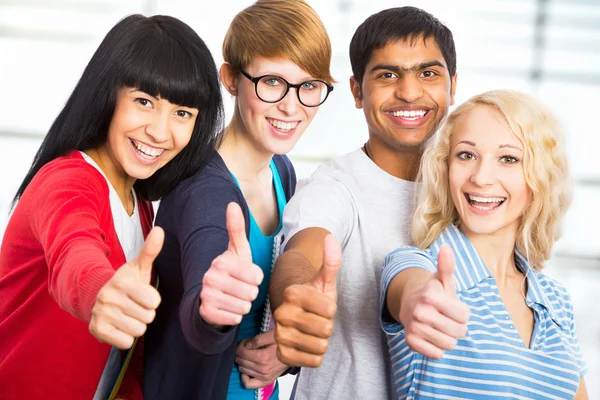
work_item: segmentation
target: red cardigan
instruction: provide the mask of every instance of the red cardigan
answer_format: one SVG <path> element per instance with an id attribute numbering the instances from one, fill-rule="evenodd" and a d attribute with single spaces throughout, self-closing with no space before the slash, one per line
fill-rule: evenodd
<path id="1" fill-rule="evenodd" d="M 35 176 L 21 197 L 7 226 L 0 253 L 0 400 L 17 399 L 92 399 L 109 354 L 111 347 L 98 341 L 89 332 L 88 325 L 95 300 L 100 289 L 126 260 L 114 227 L 107 181 L 96 168 L 85 161 L 78 151 L 46 164 Z M 144 234 L 148 233 L 154 217 L 151 202 L 138 199 L 139 212 Z"/>

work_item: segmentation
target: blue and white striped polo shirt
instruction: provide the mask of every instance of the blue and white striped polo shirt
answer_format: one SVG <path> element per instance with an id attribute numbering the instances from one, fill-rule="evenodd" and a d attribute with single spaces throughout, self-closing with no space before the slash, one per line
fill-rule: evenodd
<path id="1" fill-rule="evenodd" d="M 499 294 L 495 279 L 464 234 L 455 226 L 449 225 L 427 252 L 413 247 L 400 248 L 386 256 L 382 278 L 381 306 L 382 326 L 387 335 L 392 365 L 394 383 L 398 399 L 536 399 L 571 399 L 576 395 L 580 381 L 587 369 L 582 357 L 576 332 L 571 301 L 563 286 L 541 273 L 534 271 L 520 252 L 515 251 L 516 266 L 527 275 L 528 285 L 526 304 L 534 310 L 535 322 L 530 349 L 523 343 Z M 458 340 L 457 346 L 452 351 L 446 351 L 440 360 L 430 359 L 410 350 L 406 343 L 403 326 L 394 320 L 390 320 L 385 305 L 387 289 L 392 279 L 400 272 L 409 268 L 422 268 L 432 272 L 436 271 L 439 248 L 446 243 L 453 249 L 456 261 L 455 275 L 458 296 L 471 310 L 467 336 Z"/>

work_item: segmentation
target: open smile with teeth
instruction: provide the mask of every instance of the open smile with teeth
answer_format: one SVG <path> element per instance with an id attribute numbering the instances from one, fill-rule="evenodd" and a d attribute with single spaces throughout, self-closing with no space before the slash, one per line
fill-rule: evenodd
<path id="1" fill-rule="evenodd" d="M 288 132 L 294 129 L 298 126 L 299 121 L 287 122 L 279 120 L 268 118 L 266 118 L 270 125 L 282 132 Z"/>
<path id="2" fill-rule="evenodd" d="M 400 117 L 404 119 L 412 121 L 412 120 L 416 120 L 420 118 L 422 118 L 426 115 L 428 111 L 424 110 L 413 110 L 409 111 L 391 111 L 390 114 L 395 117 Z"/>
<path id="3" fill-rule="evenodd" d="M 497 208 L 505 202 L 507 198 L 505 197 L 482 197 L 471 195 L 465 192 L 465 196 L 470 205 L 480 210 L 487 211 Z"/>
<path id="4" fill-rule="evenodd" d="M 154 148 L 143 144 L 132 139 L 130 139 L 131 142 L 136 150 L 145 158 L 154 159 L 159 157 L 164 151 L 164 149 Z"/>

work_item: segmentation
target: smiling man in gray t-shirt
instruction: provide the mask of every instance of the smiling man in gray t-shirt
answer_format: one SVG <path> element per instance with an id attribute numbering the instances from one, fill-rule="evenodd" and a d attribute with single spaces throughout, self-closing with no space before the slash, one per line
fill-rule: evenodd
<path id="1" fill-rule="evenodd" d="M 349 47 L 353 73 L 350 81 L 356 107 L 364 110 L 370 136 L 363 148 L 334 160 L 319 168 L 288 204 L 284 213 L 285 252 L 278 259 L 271 281 L 270 296 L 275 315 L 279 359 L 289 365 L 307 367 L 300 371 L 295 392 L 295 399 L 387 399 L 392 397 L 390 365 L 385 339 L 379 327 L 379 282 L 383 259 L 391 251 L 409 241 L 409 221 L 413 211 L 417 187 L 415 181 L 424 143 L 432 136 L 453 103 L 456 84 L 456 55 L 451 31 L 426 11 L 411 7 L 387 9 L 371 16 L 357 30 Z"/>

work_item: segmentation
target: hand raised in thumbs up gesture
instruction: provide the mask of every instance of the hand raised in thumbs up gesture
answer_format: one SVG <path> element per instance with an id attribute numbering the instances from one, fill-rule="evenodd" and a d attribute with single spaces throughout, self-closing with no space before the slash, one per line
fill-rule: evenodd
<path id="1" fill-rule="evenodd" d="M 442 357 L 444 350 L 450 350 L 455 347 L 458 339 L 466 335 L 470 311 L 467 305 L 461 302 L 457 294 L 454 276 L 455 261 L 453 253 L 448 245 L 443 245 L 438 256 L 438 270 L 422 285 L 417 285 L 413 288 L 406 288 L 403 293 L 399 319 L 405 328 L 406 342 L 412 350 L 431 358 L 438 359 Z"/>
<path id="2" fill-rule="evenodd" d="M 204 321 L 217 327 L 239 324 L 243 316 L 250 311 L 252 302 L 257 296 L 259 291 L 258 287 L 263 279 L 263 273 L 260 267 L 252 263 L 252 256 L 249 243 L 246 234 L 244 217 L 238 203 L 231 202 L 228 206 L 226 214 L 226 222 L 229 235 L 229 242 L 228 249 L 214 260 L 203 278 L 202 289 L 200 295 L 200 305 L 199 312 Z"/>
<path id="3" fill-rule="evenodd" d="M 336 277 L 341 264 L 341 247 L 333 235 L 328 234 L 324 240 L 322 265 L 311 280 L 303 284 L 295 284 L 286 288 L 283 295 L 283 302 L 276 310 L 274 314 L 276 325 L 275 338 L 278 344 L 277 355 L 280 361 L 290 366 L 317 367 L 321 365 L 323 357 L 328 347 L 328 338 L 333 334 L 333 319 L 337 309 L 337 298 Z"/>
<path id="4" fill-rule="evenodd" d="M 164 240 L 164 231 L 158 227 L 154 227 L 149 234 L 138 256 L 118 269 L 113 276 L 101 289 L 98 294 L 92 310 L 92 314 L 89 326 L 90 331 L 97 339 L 122 349 L 130 348 L 135 338 L 141 336 L 145 333 L 147 325 L 155 319 L 155 311 L 161 300 L 158 292 L 150 283 L 153 263 L 162 248 Z"/>

